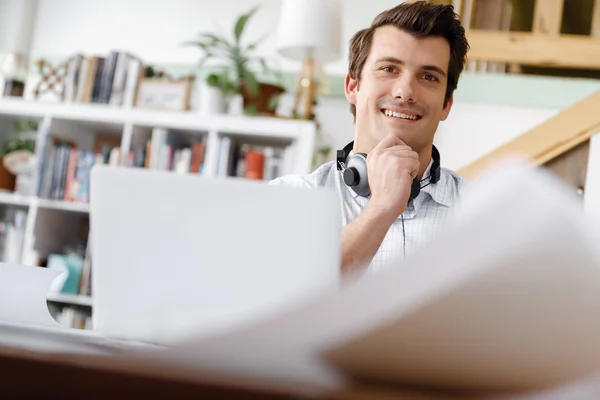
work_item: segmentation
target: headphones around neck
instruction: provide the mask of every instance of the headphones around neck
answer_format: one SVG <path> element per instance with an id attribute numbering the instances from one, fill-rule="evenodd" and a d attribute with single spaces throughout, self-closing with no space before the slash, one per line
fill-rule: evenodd
<path id="1" fill-rule="evenodd" d="M 347 186 L 351 187 L 358 196 L 367 197 L 371 194 L 368 182 L 367 165 L 367 155 L 364 153 L 354 153 L 350 155 L 354 144 L 354 140 L 345 146 L 342 150 L 338 150 L 336 155 L 337 165 L 337 170 L 342 172 L 343 179 Z M 435 184 L 440 180 L 441 172 L 440 156 L 439 152 L 434 145 L 432 148 L 432 157 L 433 161 L 429 171 L 429 176 L 420 180 L 415 179 L 411 186 L 411 192 L 410 199 L 415 199 L 419 194 L 421 189 L 430 184 Z M 430 181 L 424 185 L 420 186 L 422 181 Z"/>

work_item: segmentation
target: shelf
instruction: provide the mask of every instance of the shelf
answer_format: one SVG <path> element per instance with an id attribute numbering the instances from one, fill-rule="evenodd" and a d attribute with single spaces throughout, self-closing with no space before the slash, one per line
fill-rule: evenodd
<path id="1" fill-rule="evenodd" d="M 70 202 L 58 200 L 40 199 L 36 197 L 24 196 L 6 192 L 0 192 L 0 205 L 10 205 L 28 207 L 31 205 L 32 200 L 37 201 L 38 207 L 41 208 L 59 210 L 82 213 L 89 213 L 90 207 L 88 203 L 76 202 Z"/>
<path id="2" fill-rule="evenodd" d="M 9 192 L 0 192 L 0 204 L 9 205 L 28 207 L 30 204 L 31 198 L 28 196 L 24 196 L 16 194 Z"/>
<path id="3" fill-rule="evenodd" d="M 46 297 L 48 301 L 74 305 L 86 306 L 91 307 L 92 305 L 92 297 L 85 295 L 63 294 L 51 294 Z"/>
<path id="4" fill-rule="evenodd" d="M 75 202 L 71 202 L 56 200 L 42 199 L 38 199 L 38 207 L 41 208 L 59 210 L 74 212 L 85 213 L 89 213 L 90 207 L 88 203 Z"/>
<path id="5" fill-rule="evenodd" d="M 314 130 L 316 125 L 311 121 L 272 117 L 236 115 L 219 115 L 203 116 L 195 111 L 179 112 L 117 107 L 104 104 L 76 103 L 46 103 L 20 99 L 5 98 L 0 100 L 0 115 L 15 115 L 35 117 L 50 116 L 54 119 L 95 122 L 109 124 L 129 124 L 153 127 L 158 126 L 167 128 L 206 131 L 212 130 L 229 134 L 254 135 L 264 137 L 296 139 L 305 135 L 307 129 Z"/>

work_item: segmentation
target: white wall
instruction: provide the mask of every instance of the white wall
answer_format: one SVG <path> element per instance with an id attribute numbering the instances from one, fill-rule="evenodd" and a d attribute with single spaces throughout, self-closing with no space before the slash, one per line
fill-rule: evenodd
<path id="1" fill-rule="evenodd" d="M 32 31 L 29 27 L 35 22 L 38 0 L 0 0 L 0 52 L 7 53 L 15 52 L 24 54 L 28 52 L 30 48 L 32 39 Z"/>
<path id="2" fill-rule="evenodd" d="M 600 232 L 600 131 L 591 138 L 590 143 L 585 185 L 584 200 L 584 211 L 593 219 Z"/>
<path id="3" fill-rule="evenodd" d="M 514 107 L 502 105 L 461 103 L 455 103 L 446 121 L 440 123 L 434 142 L 440 151 L 443 166 L 457 170 L 496 148 L 522 134 L 556 114 L 559 110 L 547 108 L 519 107 Z"/>
<path id="4" fill-rule="evenodd" d="M 269 34 L 261 46 L 257 49 L 258 53 L 269 56 L 277 65 L 286 70 L 297 70 L 300 66 L 297 62 L 285 60 L 275 54 L 275 31 L 282 0 L 220 0 L 216 1 L 192 0 L 43 0 L 39 4 L 32 44 L 32 53 L 42 55 L 68 55 L 77 52 L 106 54 L 110 49 L 123 49 L 133 52 L 149 63 L 174 64 L 188 64 L 196 62 L 201 53 L 195 49 L 180 46 L 185 41 L 194 39 L 199 32 L 218 30 L 220 26 L 225 32 L 232 32 L 235 19 L 256 5 L 262 6 L 247 26 L 248 41 L 252 41 L 267 33 Z M 397 0 L 342 0 L 342 52 L 339 60 L 326 67 L 328 73 L 344 74 L 346 69 L 347 43 L 354 32 L 369 25 L 372 19 L 380 12 L 402 2 Z"/>

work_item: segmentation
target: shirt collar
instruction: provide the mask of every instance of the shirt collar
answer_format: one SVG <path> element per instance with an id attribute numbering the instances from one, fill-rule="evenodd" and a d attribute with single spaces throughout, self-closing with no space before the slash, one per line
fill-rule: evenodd
<path id="1" fill-rule="evenodd" d="M 432 159 L 427 167 L 424 177 L 428 179 L 422 182 L 421 186 L 428 185 L 421 189 L 421 193 L 427 193 L 437 203 L 448 207 L 452 206 L 457 195 L 455 188 L 449 175 L 444 169 L 441 169 L 440 180 L 434 184 L 428 184 L 429 174 L 429 170 L 433 162 Z"/>
<path id="2" fill-rule="evenodd" d="M 439 181 L 434 184 L 428 184 L 427 180 L 422 182 L 421 186 L 428 185 L 421 189 L 421 194 L 417 197 L 416 202 L 419 204 L 414 204 L 415 208 L 418 209 L 423 200 L 422 194 L 426 194 L 436 202 L 447 207 L 451 207 L 457 195 L 456 189 L 452 182 L 448 172 L 442 168 Z M 359 199 L 364 200 L 364 204 L 365 206 L 368 200 L 361 197 L 343 182 L 340 173 L 340 178 L 341 182 L 350 193 L 354 199 Z M 424 178 L 429 178 L 429 170 L 434 160 L 431 160 L 425 171 Z"/>

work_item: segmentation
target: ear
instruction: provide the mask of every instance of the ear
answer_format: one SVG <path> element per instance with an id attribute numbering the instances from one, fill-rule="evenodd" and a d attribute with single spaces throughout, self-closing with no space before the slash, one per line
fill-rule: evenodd
<path id="1" fill-rule="evenodd" d="M 345 81 L 345 94 L 347 99 L 350 104 L 352 104 L 356 105 L 356 99 L 358 87 L 358 80 L 351 78 L 349 74 L 346 74 Z"/>
<path id="2" fill-rule="evenodd" d="M 453 95 L 452 93 L 446 105 L 443 109 L 440 117 L 440 121 L 445 121 L 448 116 L 452 107 L 453 103 Z"/>

